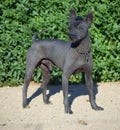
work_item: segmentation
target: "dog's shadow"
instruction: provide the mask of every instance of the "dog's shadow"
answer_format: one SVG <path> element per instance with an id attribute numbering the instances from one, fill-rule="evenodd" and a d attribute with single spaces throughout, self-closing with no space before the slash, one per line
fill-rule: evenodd
<path id="1" fill-rule="evenodd" d="M 70 94 L 69 98 L 69 102 L 70 106 L 71 106 L 73 102 L 78 96 L 87 95 L 88 95 L 88 91 L 85 85 L 83 84 L 72 84 L 74 85 L 69 85 L 69 94 Z M 50 85 L 52 86 L 48 86 L 49 94 L 48 92 L 48 96 L 47 94 L 49 101 L 50 99 L 50 97 L 57 93 L 61 93 L 59 92 L 63 90 L 62 89 L 61 85 Z M 42 92 L 41 88 L 38 88 L 27 100 L 29 105 L 31 101 L 41 94 L 42 94 Z M 93 88 L 94 94 L 96 98 L 96 94 L 98 93 L 98 85 L 96 84 L 95 83 Z"/>

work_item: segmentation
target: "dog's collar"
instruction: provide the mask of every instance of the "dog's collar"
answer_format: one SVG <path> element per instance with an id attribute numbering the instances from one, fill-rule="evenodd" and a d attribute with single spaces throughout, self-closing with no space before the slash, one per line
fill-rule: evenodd
<path id="1" fill-rule="evenodd" d="M 91 50 L 90 49 L 90 45 L 88 43 L 88 49 L 84 50 L 86 51 L 81 51 L 79 47 L 78 47 L 81 43 L 82 41 L 86 36 L 80 40 L 76 41 L 78 42 L 74 42 L 71 44 L 71 48 L 72 48 L 76 51 L 77 55 L 84 55 L 85 57 L 85 62 L 89 63 L 87 62 L 89 62 L 89 57 Z"/>
<path id="2" fill-rule="evenodd" d="M 89 62 L 89 55 L 91 51 L 89 50 L 85 51 L 79 52 L 78 53 L 85 56 L 85 61 L 88 62 Z"/>
<path id="3" fill-rule="evenodd" d="M 85 57 L 85 62 L 89 63 L 87 62 L 89 62 L 89 57 L 91 50 L 89 49 L 85 51 L 81 51 L 77 48 L 75 48 L 75 52 L 76 51 L 78 55 L 84 55 Z"/>

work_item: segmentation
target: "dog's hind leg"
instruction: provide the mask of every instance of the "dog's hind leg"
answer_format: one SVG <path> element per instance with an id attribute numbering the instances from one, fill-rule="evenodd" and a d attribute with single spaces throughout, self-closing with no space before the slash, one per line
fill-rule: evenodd
<path id="1" fill-rule="evenodd" d="M 33 55 L 29 55 L 32 53 L 30 51 L 27 56 L 26 63 L 26 71 L 25 75 L 24 84 L 22 91 L 23 95 L 23 108 L 27 107 L 28 106 L 27 97 L 27 90 L 30 83 L 30 81 L 32 77 L 32 75 L 34 71 L 35 67 L 36 67 L 40 60 L 40 58 L 32 54 Z"/>
<path id="2" fill-rule="evenodd" d="M 27 67 L 26 68 L 26 72 L 24 81 L 23 92 L 23 105 L 24 109 L 26 107 L 28 107 L 27 96 L 27 90 L 30 83 L 31 78 L 34 70 L 35 66 L 33 67 L 32 65 L 32 68 L 29 64 L 29 71 Z"/>
<path id="3" fill-rule="evenodd" d="M 50 103 L 47 96 L 47 85 L 50 79 L 51 71 L 50 65 L 48 64 L 52 64 L 48 61 L 43 61 L 43 64 L 40 65 L 43 76 L 43 81 L 41 85 L 41 87 L 43 95 L 43 100 L 45 104 L 49 104 Z"/>
<path id="4" fill-rule="evenodd" d="M 89 97 L 90 103 L 93 109 L 96 110 L 103 110 L 103 108 L 98 106 L 97 105 L 95 101 L 95 98 L 93 90 L 93 84 L 91 72 L 85 72 L 85 79 L 87 88 L 89 93 Z"/>

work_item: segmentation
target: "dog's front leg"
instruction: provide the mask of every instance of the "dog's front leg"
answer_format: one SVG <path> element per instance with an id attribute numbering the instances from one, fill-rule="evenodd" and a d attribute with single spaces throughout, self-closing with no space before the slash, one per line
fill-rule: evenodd
<path id="1" fill-rule="evenodd" d="M 68 98 L 68 84 L 69 76 L 66 76 L 68 75 L 63 73 L 62 78 L 62 86 L 63 92 L 63 96 L 64 100 L 63 98 L 64 102 L 65 112 L 71 114 L 73 113 L 71 109 L 70 108 Z"/>
<path id="2" fill-rule="evenodd" d="M 85 75 L 85 79 L 87 88 L 89 93 L 89 97 L 90 103 L 93 109 L 96 110 L 103 110 L 103 108 L 97 105 L 95 101 L 95 98 L 93 90 L 93 82 L 91 72 L 86 72 Z"/>

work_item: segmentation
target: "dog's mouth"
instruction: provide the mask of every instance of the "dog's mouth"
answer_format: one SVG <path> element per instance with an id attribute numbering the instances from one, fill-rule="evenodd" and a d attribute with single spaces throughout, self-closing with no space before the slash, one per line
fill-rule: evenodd
<path id="1" fill-rule="evenodd" d="M 79 40 L 77 38 L 78 36 L 78 35 L 71 33 L 69 35 L 71 40 L 73 41 L 71 42 L 75 42 Z"/>
<path id="2" fill-rule="evenodd" d="M 74 33 L 70 33 L 69 35 L 70 37 L 70 41 L 71 39 L 72 43 L 78 43 L 85 39 L 87 35 L 84 36 L 80 36 Z"/>
<path id="3" fill-rule="evenodd" d="M 75 39 L 77 36 L 78 35 L 74 34 L 70 33 L 70 37 L 71 39 Z"/>
<path id="4" fill-rule="evenodd" d="M 79 40 L 78 35 L 74 34 L 70 34 L 70 39 L 72 42 L 73 43 L 77 44 L 81 42 L 84 38 L 80 39 Z"/>

